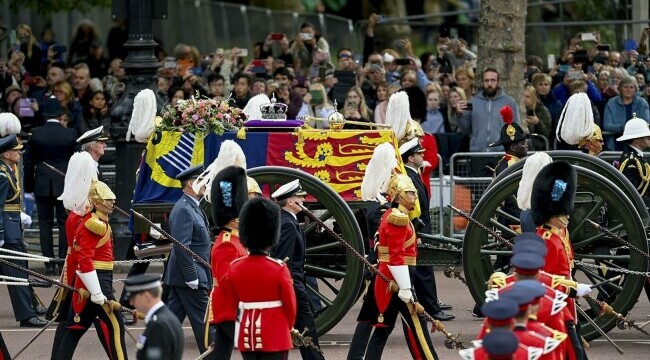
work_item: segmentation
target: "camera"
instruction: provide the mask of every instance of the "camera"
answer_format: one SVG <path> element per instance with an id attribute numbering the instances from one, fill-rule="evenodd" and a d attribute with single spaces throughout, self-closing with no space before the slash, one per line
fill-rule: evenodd
<path id="1" fill-rule="evenodd" d="M 410 59 L 406 58 L 397 58 L 399 59 L 395 59 L 395 64 L 398 65 L 409 65 L 410 63 Z"/>
<path id="2" fill-rule="evenodd" d="M 466 105 L 466 109 L 464 110 L 468 111 L 472 111 L 473 109 L 473 104 L 470 102 L 469 101 Z"/>
<path id="3" fill-rule="evenodd" d="M 270 35 L 270 39 L 274 41 L 278 41 L 282 40 L 285 36 L 285 34 L 283 33 L 271 33 Z"/>
<path id="4" fill-rule="evenodd" d="M 51 45 L 53 46 L 53 50 L 59 54 L 61 54 L 67 51 L 67 46 L 58 44 L 54 44 L 56 45 Z"/>
<path id="5" fill-rule="evenodd" d="M 300 35 L 300 39 L 303 40 L 311 40 L 313 37 L 314 36 L 310 33 L 305 33 L 301 32 Z"/>

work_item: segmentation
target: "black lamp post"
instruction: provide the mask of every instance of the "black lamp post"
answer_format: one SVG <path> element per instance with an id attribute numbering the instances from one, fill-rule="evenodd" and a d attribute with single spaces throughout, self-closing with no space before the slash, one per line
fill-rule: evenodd
<path id="1" fill-rule="evenodd" d="M 136 180 L 135 174 L 145 145 L 133 141 L 127 142 L 125 137 L 133 109 L 134 99 L 138 92 L 147 88 L 153 90 L 156 94 L 158 69 L 161 65 L 155 55 L 154 50 L 157 44 L 153 38 L 152 24 L 154 19 L 167 19 L 167 0 L 113 0 L 112 7 L 113 19 L 128 19 L 128 39 L 124 46 L 127 50 L 127 56 L 122 65 L 125 70 L 124 82 L 126 86 L 124 91 L 111 111 L 112 124 L 111 129 L 111 136 L 115 143 L 116 151 L 115 190 L 117 201 L 116 205 L 123 209 L 130 209 Z M 131 239 L 132 234 L 128 228 L 128 220 L 120 215 L 115 215 L 112 221 L 112 225 L 115 242 L 115 254 L 117 259 L 123 259 L 126 255 Z M 158 112 L 163 107 L 163 100 L 157 95 Z"/>

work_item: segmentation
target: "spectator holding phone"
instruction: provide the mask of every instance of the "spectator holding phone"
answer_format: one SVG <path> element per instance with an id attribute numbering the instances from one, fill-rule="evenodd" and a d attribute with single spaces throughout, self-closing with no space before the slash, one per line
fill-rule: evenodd
<path id="1" fill-rule="evenodd" d="M 101 44 L 102 42 L 99 35 L 99 31 L 95 24 L 89 19 L 82 19 L 76 28 L 68 51 L 68 63 L 73 65 L 82 62 L 86 61 L 89 55 L 89 51 L 93 43 L 97 43 Z"/>
<path id="2" fill-rule="evenodd" d="M 328 101 L 327 93 L 323 85 L 319 83 L 314 83 L 309 86 L 309 92 L 304 97 L 304 102 L 308 108 L 308 115 L 314 117 L 324 119 L 328 119 L 330 115 L 336 111 L 332 104 Z M 309 124 L 312 127 L 320 129 L 328 129 L 329 125 L 327 121 L 316 121 Z"/>
<path id="3" fill-rule="evenodd" d="M 283 66 L 293 67 L 293 57 L 290 51 L 289 41 L 285 33 L 269 33 L 266 37 L 262 46 L 260 50 L 260 59 L 265 59 L 269 57 L 274 57 L 284 62 Z M 274 56 L 273 47 L 274 44 L 277 44 L 277 48 L 276 55 Z"/>
<path id="4" fill-rule="evenodd" d="M 302 75 L 309 76 L 312 65 L 315 65 L 316 72 L 321 65 L 333 68 L 333 66 L 329 61 L 330 48 L 328 42 L 316 32 L 315 26 L 306 22 L 301 25 L 299 34 L 297 34 L 291 51 L 293 55 L 294 65 L 295 70 Z"/>
<path id="5" fill-rule="evenodd" d="M 103 130 L 105 135 L 109 134 L 111 122 L 110 113 L 110 109 L 108 104 L 107 97 L 103 90 L 97 90 L 92 92 L 90 99 L 89 106 L 85 109 L 82 123 L 79 127 L 82 134 L 90 130 L 103 126 Z"/>
<path id="6" fill-rule="evenodd" d="M 462 117 L 465 111 L 471 111 L 471 104 L 467 102 L 467 97 L 463 89 L 459 86 L 455 86 L 450 88 L 448 96 L 447 113 L 447 118 L 449 122 L 450 130 L 453 132 L 461 132 L 458 126 L 459 122 L 459 118 Z"/>
<path id="7" fill-rule="evenodd" d="M 54 87 L 53 94 L 64 108 L 68 109 L 67 116 L 68 120 L 66 122 L 68 128 L 71 128 L 77 131 L 77 137 L 84 133 L 80 131 L 80 127 L 83 122 L 83 108 L 79 102 L 75 99 L 73 90 L 68 82 L 64 81 L 55 85 Z"/>
<path id="8" fill-rule="evenodd" d="M 542 103 L 537 96 L 535 88 L 531 85 L 527 85 L 524 89 L 524 102 L 526 110 L 526 115 L 525 120 L 530 134 L 536 134 L 544 136 L 549 142 L 549 147 L 553 138 L 551 131 L 552 122 L 550 112 Z M 532 138 L 533 151 L 545 151 L 550 150 L 545 147 L 544 142 L 537 138 Z"/>
<path id="9" fill-rule="evenodd" d="M 343 114 L 346 120 L 361 122 L 370 122 L 373 117 L 372 111 L 367 107 L 363 93 L 359 87 L 355 86 L 348 90 L 344 106 Z M 345 129 L 368 129 L 359 125 L 358 125 L 345 124 Z"/>
<path id="10" fill-rule="evenodd" d="M 32 76 L 37 76 L 45 74 L 41 65 L 42 52 L 37 40 L 33 34 L 31 28 L 26 24 L 21 24 L 16 27 L 16 37 L 19 44 L 18 49 L 13 49 L 14 51 L 21 52 L 25 55 L 23 65 L 26 71 Z"/>
<path id="11" fill-rule="evenodd" d="M 474 95 L 475 74 L 471 67 L 467 66 L 462 66 L 456 70 L 454 77 L 456 82 L 464 91 L 467 98 L 471 99 Z"/>
<path id="12" fill-rule="evenodd" d="M 586 93 L 592 103 L 596 103 L 600 102 L 602 98 L 600 92 L 596 87 L 592 81 L 588 79 L 582 71 L 574 68 L 565 72 L 562 83 L 557 84 L 552 90 L 554 95 L 561 103 L 564 106 L 568 100 L 570 93 L 570 88 L 569 88 L 571 81 L 578 80 L 586 80 L 588 88 Z"/>
<path id="13" fill-rule="evenodd" d="M 464 110 L 457 104 L 457 111 L 464 113 L 459 119 L 459 127 L 463 133 L 470 135 L 470 143 L 469 150 L 472 152 L 504 151 L 502 146 L 488 147 L 488 145 L 497 141 L 500 137 L 500 131 L 504 124 L 499 111 L 503 106 L 508 105 L 512 108 L 514 116 L 514 123 L 521 124 L 517 103 L 513 98 L 504 93 L 500 86 L 499 75 L 498 71 L 492 68 L 488 68 L 482 72 L 482 83 L 483 87 L 472 100 L 472 110 Z"/>
<path id="14" fill-rule="evenodd" d="M 612 98 L 606 103 L 603 122 L 603 130 L 613 134 L 605 137 L 605 143 L 609 151 L 622 151 L 623 146 L 614 140 L 623 133 L 625 123 L 632 118 L 634 114 L 645 121 L 650 122 L 650 111 L 648 102 L 637 94 L 637 88 L 636 80 L 629 76 L 625 76 L 621 80 L 618 86 L 619 95 Z"/>

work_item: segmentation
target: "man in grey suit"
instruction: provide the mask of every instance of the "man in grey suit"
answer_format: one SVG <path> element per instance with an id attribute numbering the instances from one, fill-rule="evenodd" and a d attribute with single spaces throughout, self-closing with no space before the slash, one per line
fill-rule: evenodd
<path id="1" fill-rule="evenodd" d="M 181 323 L 188 317 L 198 346 L 202 354 L 206 349 L 204 345 L 205 327 L 204 317 L 208 302 L 209 291 L 212 287 L 210 269 L 197 262 L 185 251 L 178 246 L 174 245 L 171 251 L 165 275 L 164 282 L 169 286 L 168 305 L 169 309 L 176 315 Z M 210 238 L 209 224 L 206 215 L 199 205 L 199 201 L 205 189 L 201 189 L 198 194 L 192 189 L 192 185 L 203 169 L 202 164 L 189 168 L 177 175 L 176 179 L 181 181 L 183 192 L 182 197 L 176 202 L 169 216 L 170 231 L 171 235 L 209 263 L 210 249 L 211 245 Z"/>

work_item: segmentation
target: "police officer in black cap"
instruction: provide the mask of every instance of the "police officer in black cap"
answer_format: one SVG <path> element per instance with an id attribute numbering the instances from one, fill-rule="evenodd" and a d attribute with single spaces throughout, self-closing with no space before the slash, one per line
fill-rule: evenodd
<path id="1" fill-rule="evenodd" d="M 170 311 L 168 307 L 161 300 L 162 291 L 160 275 L 151 274 L 141 274 L 127 278 L 124 285 L 125 297 L 134 308 L 146 315 L 145 319 L 146 327 L 143 334 L 139 338 L 136 356 L 137 360 L 154 360 L 158 359 L 173 360 L 180 360 L 183 354 L 184 342 L 182 326 L 176 315 Z"/>
<path id="2" fill-rule="evenodd" d="M 178 318 L 181 322 L 188 316 L 198 346 L 201 353 L 205 352 L 204 338 L 205 334 L 204 317 L 208 301 L 209 290 L 212 286 L 210 269 L 195 261 L 191 255 L 174 245 L 171 251 L 163 282 L 169 286 L 168 304 L 169 308 Z M 203 196 L 205 189 L 194 190 L 192 185 L 196 179 L 203 171 L 203 165 L 201 164 L 186 169 L 175 177 L 181 182 L 183 194 L 174 206 L 169 216 L 170 234 L 182 243 L 193 250 L 196 254 L 209 263 L 211 243 L 211 238 L 207 216 L 199 205 L 199 200 Z"/>
<path id="3" fill-rule="evenodd" d="M 18 141 L 16 135 L 10 135 L 0 139 L 0 209 L 2 217 L 0 223 L 0 248 L 21 252 L 26 252 L 23 242 L 20 216 L 22 203 L 19 176 L 20 170 L 17 166 L 20 161 L 22 145 Z M 32 307 L 32 295 L 29 287 L 21 286 L 9 286 L 8 289 L 16 321 L 20 322 L 20 327 L 43 327 L 47 322 L 37 317 L 35 311 Z M 28 279 L 25 273 L 5 265 L 0 265 L 0 274 L 20 278 Z M 22 267 L 27 268 L 27 262 L 18 260 L 8 260 Z"/>

